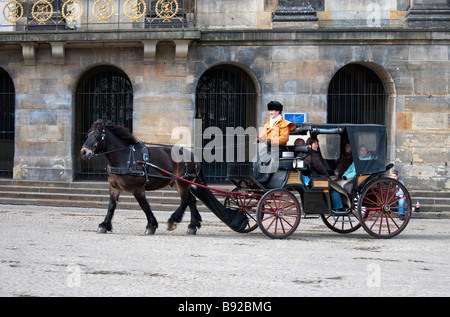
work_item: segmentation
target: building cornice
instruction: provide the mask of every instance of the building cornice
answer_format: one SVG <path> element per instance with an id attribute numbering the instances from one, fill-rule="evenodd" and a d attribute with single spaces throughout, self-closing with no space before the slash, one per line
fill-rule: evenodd
<path id="1" fill-rule="evenodd" d="M 339 29 L 334 28 L 330 29 L 316 29 L 294 30 L 290 29 L 264 30 L 259 29 L 251 30 L 231 30 L 167 29 L 163 29 L 152 31 L 129 31 L 124 30 L 108 31 L 99 31 L 41 32 L 0 32 L 0 46 L 7 45 L 19 45 L 32 42 L 38 44 L 43 43 L 66 42 L 65 47 L 90 46 L 141 46 L 143 41 L 168 41 L 183 40 L 196 41 L 206 45 L 290 45 L 295 44 L 307 45 L 334 44 L 338 45 L 359 44 L 403 44 L 407 45 L 416 44 L 450 43 L 450 29 L 385 29 L 363 28 L 357 29 L 347 28 Z"/>
<path id="2" fill-rule="evenodd" d="M 149 31 L 102 31 L 38 32 L 6 32 L 0 33 L 0 50 L 11 49 L 21 49 L 26 65 L 35 65 L 36 59 L 36 49 L 51 46 L 54 64 L 64 64 L 66 50 L 76 48 L 127 47 L 143 47 L 143 64 L 150 64 L 156 62 L 156 47 L 159 41 L 171 41 L 175 43 L 176 62 L 183 62 L 187 60 L 189 46 L 194 41 L 199 46 L 266 46 L 297 45 L 450 45 L 450 31 L 446 29 L 375 29 L 371 28 L 359 29 L 334 29 L 318 29 L 296 30 L 289 29 L 263 30 L 222 30 L 172 29 Z"/>
<path id="3" fill-rule="evenodd" d="M 219 44 L 224 45 L 279 45 L 282 43 L 284 45 L 358 45 L 393 44 L 397 45 L 432 44 L 450 44 L 450 29 L 375 29 L 371 28 L 357 29 L 334 29 L 280 30 L 246 30 L 242 31 L 236 30 L 212 30 L 202 31 L 200 42 L 204 44 L 215 45 Z"/>

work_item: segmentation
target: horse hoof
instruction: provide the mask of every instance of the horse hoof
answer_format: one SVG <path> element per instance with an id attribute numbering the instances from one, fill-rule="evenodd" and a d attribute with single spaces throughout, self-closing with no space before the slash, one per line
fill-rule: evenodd
<path id="1" fill-rule="evenodd" d="M 172 231 L 176 229 L 177 225 L 177 223 L 168 223 L 167 225 L 167 229 L 168 231 Z"/>
<path id="2" fill-rule="evenodd" d="M 156 230 L 157 229 L 153 229 L 147 228 L 145 232 L 145 235 L 154 235 Z"/>
<path id="3" fill-rule="evenodd" d="M 97 231 L 98 234 L 106 234 L 107 233 L 107 229 L 102 227 L 99 227 Z"/>
<path id="4" fill-rule="evenodd" d="M 193 228 L 195 229 L 190 228 L 187 230 L 187 234 L 190 235 L 196 235 L 197 229 Z"/>

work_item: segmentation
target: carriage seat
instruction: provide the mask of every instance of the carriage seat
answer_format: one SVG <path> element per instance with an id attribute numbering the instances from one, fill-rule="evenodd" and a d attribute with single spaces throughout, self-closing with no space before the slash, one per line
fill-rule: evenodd
<path id="1" fill-rule="evenodd" d="M 293 149 L 295 156 L 298 156 L 304 153 L 307 153 L 309 150 L 309 146 L 305 145 L 297 145 L 296 147 L 295 145 Z"/>

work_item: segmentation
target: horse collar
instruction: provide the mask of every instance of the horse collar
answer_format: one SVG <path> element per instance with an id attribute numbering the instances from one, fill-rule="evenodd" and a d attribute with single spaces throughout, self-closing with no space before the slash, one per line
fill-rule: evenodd
<path id="1" fill-rule="evenodd" d="M 122 175 L 141 176 L 146 178 L 146 183 L 148 183 L 148 174 L 146 165 L 149 161 L 149 151 L 144 142 L 139 140 L 138 144 L 140 148 L 142 154 L 142 158 L 144 170 L 138 170 L 137 165 L 138 161 L 135 158 L 135 150 L 136 150 L 134 145 L 130 145 L 129 157 L 127 163 L 127 167 L 113 167 L 109 165 L 107 167 L 107 172 L 113 174 Z"/>

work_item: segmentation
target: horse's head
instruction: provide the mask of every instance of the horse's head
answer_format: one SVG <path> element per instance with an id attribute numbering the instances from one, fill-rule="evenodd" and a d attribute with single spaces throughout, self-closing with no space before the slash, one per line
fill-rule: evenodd
<path id="1" fill-rule="evenodd" d="M 80 154 L 82 159 L 84 160 L 92 158 L 96 153 L 101 153 L 105 148 L 106 124 L 104 120 L 100 119 L 93 123 L 91 127 L 87 133 L 87 138 L 81 149 Z"/>

